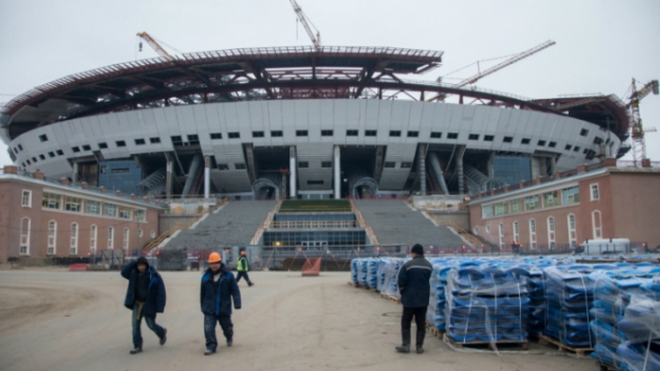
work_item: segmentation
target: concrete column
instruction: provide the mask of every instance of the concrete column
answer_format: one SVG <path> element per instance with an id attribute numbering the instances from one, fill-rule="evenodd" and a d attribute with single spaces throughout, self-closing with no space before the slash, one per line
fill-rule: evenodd
<path id="1" fill-rule="evenodd" d="M 456 159 L 456 164 L 458 180 L 458 188 L 459 194 L 465 194 L 464 180 L 463 165 L 463 156 L 465 151 L 465 147 L 461 146 L 458 151 Z"/>
<path id="2" fill-rule="evenodd" d="M 553 155 L 550 159 L 550 171 L 552 173 L 548 175 L 553 176 L 554 176 L 556 172 L 556 157 Z"/>
<path id="3" fill-rule="evenodd" d="M 449 193 L 444 177 L 441 167 L 440 162 L 437 156 L 436 152 L 430 152 L 429 157 L 430 163 L 436 175 L 437 180 L 441 188 L 444 195 L 448 195 Z"/>
<path id="4" fill-rule="evenodd" d="M 290 180 L 289 178 L 290 184 L 290 199 L 297 199 L 297 188 L 296 190 L 297 182 L 297 165 L 296 150 L 295 146 L 291 146 L 290 149 Z"/>
<path id="5" fill-rule="evenodd" d="M 418 166 L 418 170 L 420 183 L 420 195 L 425 196 L 426 194 L 426 165 L 425 161 L 426 149 L 426 144 L 419 144 Z"/>
<path id="6" fill-rule="evenodd" d="M 340 199 L 341 195 L 341 182 L 340 159 L 340 150 L 339 146 L 334 146 L 334 199 Z"/>
<path id="7" fill-rule="evenodd" d="M 492 179 L 493 178 L 495 178 L 494 164 L 495 152 L 491 152 L 488 159 L 487 167 L 488 177 Z"/>
<path id="8" fill-rule="evenodd" d="M 210 195 L 210 168 L 211 160 L 209 156 L 205 156 L 204 159 L 205 166 L 204 171 L 204 197 L 205 199 L 209 199 Z"/>
<path id="9" fill-rule="evenodd" d="M 78 180 L 79 166 L 77 162 L 74 162 L 73 165 L 73 169 L 72 180 L 74 184 L 78 183 Z"/>
<path id="10" fill-rule="evenodd" d="M 166 198 L 169 199 L 171 198 L 172 186 L 173 182 L 172 180 L 173 162 L 170 156 L 166 156 Z"/>

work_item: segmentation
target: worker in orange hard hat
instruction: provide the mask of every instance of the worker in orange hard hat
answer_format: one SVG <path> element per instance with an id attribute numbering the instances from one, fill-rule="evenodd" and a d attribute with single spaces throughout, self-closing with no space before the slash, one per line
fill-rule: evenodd
<path id="1" fill-rule="evenodd" d="M 205 272 L 201 281 L 201 288 L 200 297 L 201 309 L 204 314 L 204 330 L 206 341 L 206 350 L 203 355 L 210 355 L 216 352 L 217 342 L 215 328 L 217 323 L 219 322 L 226 340 L 227 347 L 230 347 L 233 343 L 233 325 L 231 321 L 231 307 L 233 298 L 234 309 L 241 309 L 241 301 L 240 292 L 236 281 L 233 275 L 222 262 L 222 258 L 216 251 L 209 255 L 208 261 L 209 267 Z"/>
<path id="2" fill-rule="evenodd" d="M 240 250 L 240 256 L 238 260 L 237 269 L 238 273 L 236 279 L 238 284 L 243 276 L 247 282 L 250 288 L 254 283 L 249 279 L 248 273 L 249 269 L 249 264 L 248 260 L 246 256 L 246 250 Z"/>

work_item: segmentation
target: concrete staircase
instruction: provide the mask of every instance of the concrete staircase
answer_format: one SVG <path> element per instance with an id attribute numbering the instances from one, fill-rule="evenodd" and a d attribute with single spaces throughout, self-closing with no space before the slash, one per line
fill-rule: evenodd
<path id="1" fill-rule="evenodd" d="M 173 236 L 165 245 L 164 249 L 201 248 L 207 248 L 236 245 L 248 245 L 258 229 L 267 217 L 272 208 L 276 205 L 276 201 L 231 201 L 213 213 L 211 213 L 189 228 L 182 230 Z"/>
<path id="2" fill-rule="evenodd" d="M 437 226 L 419 211 L 412 208 L 406 202 L 399 200 L 354 200 L 355 204 L 368 224 L 372 229 L 380 244 L 384 245 L 397 244 L 411 245 L 419 243 L 425 246 L 454 246 L 459 247 L 466 244 L 457 234 L 445 226 Z"/>

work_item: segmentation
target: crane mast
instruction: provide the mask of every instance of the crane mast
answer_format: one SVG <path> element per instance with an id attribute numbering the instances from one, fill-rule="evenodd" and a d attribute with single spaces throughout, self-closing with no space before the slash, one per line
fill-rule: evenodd
<path id="1" fill-rule="evenodd" d="M 174 61 L 175 59 L 173 56 L 168 53 L 167 52 L 153 37 L 146 32 L 139 32 L 141 33 L 137 33 L 137 36 L 144 40 L 156 51 L 158 55 L 167 59 L 170 61 Z"/>
<path id="2" fill-rule="evenodd" d="M 307 21 L 306 17 L 302 10 L 295 0 L 289 0 L 299 20 L 302 24 L 306 31 L 309 37 L 317 50 L 320 50 L 321 44 L 320 33 L 318 30 L 315 36 L 310 26 Z"/>
<path id="3" fill-rule="evenodd" d="M 645 140 L 645 132 L 653 132 L 657 130 L 654 128 L 648 128 L 645 130 L 642 124 L 639 108 L 639 101 L 652 92 L 656 95 L 658 95 L 658 80 L 654 80 L 646 84 L 638 91 L 636 87 L 636 80 L 632 79 L 632 92 L 630 98 L 630 102 L 628 106 L 630 110 L 631 119 L 630 134 L 634 167 L 641 166 L 643 161 L 647 158 Z"/>

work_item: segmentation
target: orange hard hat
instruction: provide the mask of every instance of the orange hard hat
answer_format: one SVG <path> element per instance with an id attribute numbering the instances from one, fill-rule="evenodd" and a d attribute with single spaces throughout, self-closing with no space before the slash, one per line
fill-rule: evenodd
<path id="1" fill-rule="evenodd" d="M 221 262 L 222 258 L 221 257 L 217 252 L 214 252 L 210 254 L 208 259 L 208 263 L 217 263 Z"/>

